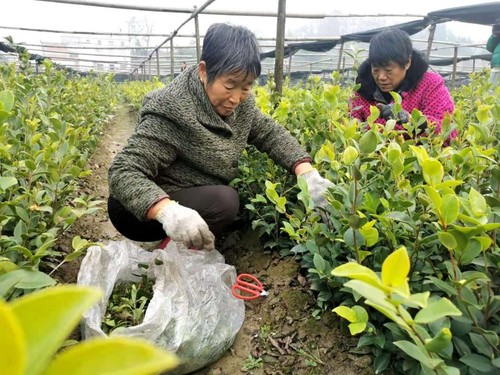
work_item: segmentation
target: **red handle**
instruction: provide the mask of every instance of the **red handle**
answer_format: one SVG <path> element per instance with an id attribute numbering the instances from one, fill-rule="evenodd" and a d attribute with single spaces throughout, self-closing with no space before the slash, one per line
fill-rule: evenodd
<path id="1" fill-rule="evenodd" d="M 232 288 L 232 294 L 237 298 L 244 300 L 252 300 L 260 297 L 263 290 L 263 286 L 261 282 L 254 276 L 249 274 L 241 274 L 237 276 L 236 281 Z M 245 278 L 250 280 L 250 282 L 243 280 Z"/>

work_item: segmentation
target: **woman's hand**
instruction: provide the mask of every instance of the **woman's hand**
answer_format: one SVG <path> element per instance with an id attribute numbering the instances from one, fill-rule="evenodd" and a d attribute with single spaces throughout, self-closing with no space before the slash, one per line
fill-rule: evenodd
<path id="1" fill-rule="evenodd" d="M 410 116 L 408 112 L 404 110 L 402 110 L 395 115 L 394 112 L 394 105 L 392 104 L 384 104 L 380 103 L 376 105 L 378 106 L 377 107 L 380 111 L 380 117 L 384 118 L 385 120 L 394 119 L 399 123 L 402 124 L 409 122 L 409 120 Z"/>
<path id="2" fill-rule="evenodd" d="M 215 238 L 208 226 L 198 212 L 190 208 L 183 206 L 172 200 L 168 200 L 167 202 L 163 201 L 159 202 L 160 206 L 156 211 L 154 218 L 162 224 L 167 236 L 174 241 L 183 243 L 186 247 L 201 250 L 213 250 Z"/>
<path id="3" fill-rule="evenodd" d="M 328 204 L 327 197 L 326 199 L 327 190 L 335 186 L 331 181 L 320 176 L 319 172 L 311 166 L 311 168 L 303 168 L 307 171 L 301 173 L 297 173 L 297 176 L 304 179 L 308 187 L 309 195 L 317 207 L 326 207 Z M 306 164 L 311 164 L 307 163 L 303 163 Z"/>

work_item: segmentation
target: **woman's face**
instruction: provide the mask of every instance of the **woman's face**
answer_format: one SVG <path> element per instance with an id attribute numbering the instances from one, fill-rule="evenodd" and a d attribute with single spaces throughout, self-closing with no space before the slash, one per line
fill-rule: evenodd
<path id="1" fill-rule="evenodd" d="M 403 68 L 397 63 L 391 61 L 388 65 L 383 66 L 371 65 L 371 71 L 372 75 L 377 85 L 381 91 L 386 92 L 395 91 L 399 87 L 401 83 L 404 79 L 407 71 L 411 64 L 411 59 Z"/>
<path id="2" fill-rule="evenodd" d="M 207 85 L 207 80 L 206 69 L 200 65 L 200 78 L 207 94 L 211 104 L 218 115 L 224 117 L 230 115 L 237 107 L 241 102 L 245 100 L 250 93 L 255 79 L 254 77 L 242 72 L 230 73 L 219 76 L 214 81 Z"/>

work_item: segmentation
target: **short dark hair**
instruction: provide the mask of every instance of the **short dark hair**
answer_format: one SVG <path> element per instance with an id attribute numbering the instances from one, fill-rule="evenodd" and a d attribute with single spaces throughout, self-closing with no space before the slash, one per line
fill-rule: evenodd
<path id="1" fill-rule="evenodd" d="M 215 23 L 209 27 L 204 38 L 201 59 L 206 65 L 208 84 L 214 80 L 219 76 L 227 73 L 244 72 L 247 76 L 251 75 L 256 78 L 260 76 L 261 71 L 260 54 L 260 49 L 255 35 L 248 29 L 242 26 L 237 26 L 226 23 Z"/>
<path id="2" fill-rule="evenodd" d="M 412 43 L 408 34 L 404 31 L 400 29 L 389 29 L 391 30 L 384 31 L 377 34 L 371 39 L 369 49 L 369 60 L 372 65 L 379 66 L 385 66 L 392 62 L 398 63 L 402 68 L 408 63 L 413 51 Z"/>

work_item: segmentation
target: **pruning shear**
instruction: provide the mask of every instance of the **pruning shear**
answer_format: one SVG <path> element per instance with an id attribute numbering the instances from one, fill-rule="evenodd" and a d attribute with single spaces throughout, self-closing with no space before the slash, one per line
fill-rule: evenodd
<path id="1" fill-rule="evenodd" d="M 254 276 L 250 274 L 241 274 L 237 276 L 235 284 L 231 288 L 233 296 L 239 299 L 246 300 L 252 300 L 258 298 L 262 296 L 266 296 L 270 293 L 266 292 L 261 282 Z"/>

